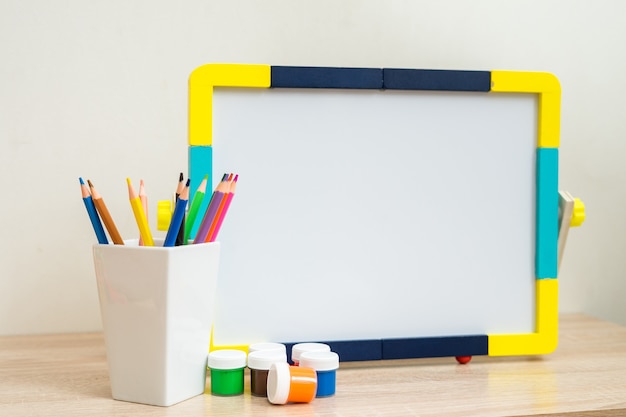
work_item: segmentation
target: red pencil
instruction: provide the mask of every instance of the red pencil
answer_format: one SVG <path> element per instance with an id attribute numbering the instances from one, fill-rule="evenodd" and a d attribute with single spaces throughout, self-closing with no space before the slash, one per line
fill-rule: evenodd
<path id="1" fill-rule="evenodd" d="M 229 190 L 224 199 L 224 204 L 222 209 L 218 215 L 215 227 L 209 237 L 210 243 L 215 241 L 220 230 L 225 217 L 227 213 L 235 193 L 238 179 L 238 175 L 235 175 L 234 179 L 230 183 Z"/>
<path id="2" fill-rule="evenodd" d="M 227 181 L 228 185 L 223 197 L 221 201 L 211 225 L 205 241 L 207 242 L 212 241 L 211 239 L 215 232 L 216 227 L 220 217 L 222 213 L 230 192 L 230 184 L 232 183 L 233 175 L 234 174 L 230 173 L 226 181 Z"/>

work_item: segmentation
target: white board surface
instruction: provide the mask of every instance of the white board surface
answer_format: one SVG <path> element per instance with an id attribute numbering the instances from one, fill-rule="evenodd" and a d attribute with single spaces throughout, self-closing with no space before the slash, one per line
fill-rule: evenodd
<path id="1" fill-rule="evenodd" d="M 219 237 L 222 245 L 214 339 L 216 345 L 245 344 L 260 341 L 344 340 L 534 332 L 535 286 L 534 268 L 537 105 L 535 95 L 407 91 L 216 88 L 213 97 L 213 170 L 216 180 L 225 172 L 239 172 L 237 191 Z"/>

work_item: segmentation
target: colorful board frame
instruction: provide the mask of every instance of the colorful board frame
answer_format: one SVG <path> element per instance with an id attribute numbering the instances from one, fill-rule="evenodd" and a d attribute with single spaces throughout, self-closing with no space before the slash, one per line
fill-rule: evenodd
<path id="1" fill-rule="evenodd" d="M 189 173 L 192 180 L 191 189 L 196 189 L 200 179 L 207 175 L 212 179 L 212 146 L 213 142 L 212 99 L 214 87 L 275 88 L 299 88 L 380 89 L 478 92 L 490 94 L 507 93 L 536 94 L 538 99 L 536 166 L 535 301 L 535 331 L 527 334 L 499 334 L 439 337 L 341 341 L 324 341 L 340 354 L 343 361 L 449 356 L 466 356 L 483 355 L 496 356 L 548 354 L 556 349 L 558 338 L 558 290 L 557 267 L 558 213 L 558 153 L 560 130 L 560 83 L 554 75 L 542 72 L 496 71 L 423 70 L 416 69 L 300 67 L 230 64 L 206 64 L 193 71 L 189 80 Z M 227 347 L 211 345 L 211 349 Z"/>

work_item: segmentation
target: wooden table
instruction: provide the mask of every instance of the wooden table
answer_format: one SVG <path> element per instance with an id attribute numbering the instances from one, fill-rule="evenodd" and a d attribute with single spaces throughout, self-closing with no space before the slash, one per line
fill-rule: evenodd
<path id="1" fill-rule="evenodd" d="M 520 357 L 506 358 L 476 357 L 467 365 L 459 365 L 451 358 L 342 363 L 337 375 L 337 394 L 333 397 L 316 399 L 310 404 L 271 405 L 265 398 L 251 397 L 248 382 L 244 396 L 230 397 L 215 397 L 207 393 L 167 408 L 116 401 L 111 398 L 103 334 L 72 334 L 0 337 L 0 416 L 30 416 L 230 416 L 237 415 L 270 416 L 512 416 L 555 413 L 571 416 L 626 416 L 626 328 L 582 315 L 566 315 L 560 319 L 560 346 L 554 354 L 542 357 Z"/>

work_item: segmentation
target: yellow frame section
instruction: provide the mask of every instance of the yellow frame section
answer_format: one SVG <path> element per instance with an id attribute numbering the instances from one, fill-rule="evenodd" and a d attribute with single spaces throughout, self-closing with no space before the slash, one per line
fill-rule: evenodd
<path id="1" fill-rule="evenodd" d="M 488 355 L 495 356 L 533 355 L 552 353 L 556 349 L 558 342 L 558 279 L 536 279 L 536 324 L 534 333 L 524 334 L 505 334 L 488 336 Z M 539 95 L 537 148 L 558 148 L 560 144 L 560 112 L 561 90 L 559 81 L 553 74 L 542 72 L 491 71 L 491 92 L 532 93 Z"/>
<path id="2" fill-rule="evenodd" d="M 221 64 L 206 64 L 195 69 L 189 77 L 188 142 L 189 146 L 212 146 L 212 100 L 214 87 L 250 87 L 269 88 L 271 84 L 271 67 L 267 65 Z"/>
<path id="3" fill-rule="evenodd" d="M 556 349 L 558 342 L 558 279 L 540 279 L 536 281 L 536 331 L 530 334 L 492 335 L 488 335 L 488 352 L 489 356 L 540 355 L 551 353 Z"/>
<path id="4" fill-rule="evenodd" d="M 537 146 L 540 148 L 555 148 L 559 147 L 560 141 L 560 112 L 561 90 L 560 83 L 554 75 L 549 73 L 539 72 L 496 71 L 491 71 L 491 92 L 498 92 L 525 93 L 536 93 L 539 97 L 538 126 L 538 142 Z"/>
<path id="5" fill-rule="evenodd" d="M 215 345 L 214 342 L 214 326 L 212 326 L 211 331 L 209 350 L 209 352 L 211 352 L 217 350 L 229 349 L 236 350 L 241 350 L 247 353 L 248 353 L 249 345 L 245 344 L 239 345 Z"/>

